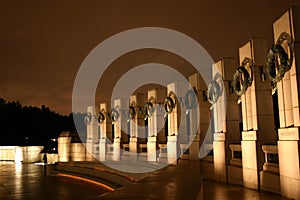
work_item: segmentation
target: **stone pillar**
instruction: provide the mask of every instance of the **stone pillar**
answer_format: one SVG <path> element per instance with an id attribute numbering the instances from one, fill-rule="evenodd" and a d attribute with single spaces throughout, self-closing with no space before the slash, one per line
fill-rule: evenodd
<path id="1" fill-rule="evenodd" d="M 212 77 L 215 82 L 219 85 L 220 89 L 221 95 L 218 100 L 213 106 L 214 132 L 213 153 L 214 151 L 214 176 L 216 181 L 227 182 L 227 167 L 230 163 L 231 151 L 229 145 L 232 143 L 240 143 L 241 138 L 240 134 L 239 125 L 240 119 L 239 106 L 236 101 L 236 96 L 233 90 L 232 85 L 232 79 L 235 69 L 237 65 L 237 61 L 233 58 L 224 58 L 218 62 L 213 65 L 212 73 Z M 222 120 L 224 114 L 225 116 L 225 121 Z M 219 81 L 223 80 L 223 84 Z M 225 107 L 223 106 L 227 106 L 227 112 Z M 226 111 L 226 115 L 222 112 Z"/>
<path id="2" fill-rule="evenodd" d="M 168 128 L 167 149 L 167 153 L 168 163 L 177 164 L 177 160 L 179 157 L 179 143 L 187 143 L 188 141 L 186 129 L 186 120 L 181 118 L 186 115 L 181 113 L 186 111 L 180 105 L 182 101 L 184 95 L 187 90 L 187 86 L 185 88 L 183 83 L 172 83 L 167 85 L 167 96 L 172 99 L 173 102 L 175 107 L 173 109 L 171 113 L 168 113 Z M 180 125 L 180 130 L 179 128 Z"/>
<path id="3" fill-rule="evenodd" d="M 58 161 L 61 162 L 67 162 L 71 161 L 71 141 L 72 137 L 70 133 L 68 132 L 62 132 L 58 138 Z"/>
<path id="4" fill-rule="evenodd" d="M 280 128 L 278 131 L 279 136 L 278 147 L 280 177 L 281 195 L 294 199 L 300 199 L 300 192 L 299 190 L 300 186 L 299 151 L 300 115 L 299 107 L 300 91 L 300 7 L 292 7 L 285 13 L 273 24 L 274 36 L 274 42 L 276 43 L 282 33 L 286 33 L 291 39 L 294 49 L 291 53 L 286 40 L 282 43 L 282 46 L 287 53 L 289 58 L 293 57 L 291 69 L 287 72 L 285 74 L 283 79 L 277 83 L 278 101 L 279 108 Z"/>
<path id="5" fill-rule="evenodd" d="M 110 143 L 112 143 L 111 133 L 112 127 L 111 127 L 112 125 L 111 120 L 109 120 L 107 115 L 108 111 L 108 107 L 106 103 L 102 103 L 101 105 L 100 103 L 100 111 L 98 115 L 98 122 L 100 127 L 100 131 L 99 150 L 99 161 L 104 161 L 106 160 L 107 148 L 107 142 Z M 109 137 L 110 135 L 110 139 Z"/>
<path id="6" fill-rule="evenodd" d="M 154 107 L 153 113 L 148 117 L 148 130 L 147 151 L 147 157 L 148 161 L 157 161 L 157 144 L 162 142 L 165 133 L 164 132 L 164 126 L 165 122 L 164 117 L 164 111 L 162 106 L 162 102 L 164 102 L 164 98 L 166 97 L 166 90 L 162 88 L 158 88 L 158 89 L 148 91 L 148 102 L 151 102 Z"/>
<path id="7" fill-rule="evenodd" d="M 95 149 L 95 144 L 99 142 L 99 128 L 97 120 L 97 112 L 99 111 L 99 107 L 97 106 L 88 106 L 87 111 L 87 115 L 88 115 L 85 120 L 86 121 L 87 129 L 86 149 L 86 159 L 87 161 L 91 161 L 98 157 L 96 154 Z"/>
<path id="8" fill-rule="evenodd" d="M 247 90 L 245 94 L 241 96 L 243 124 L 242 140 L 241 144 L 242 150 L 243 181 L 245 187 L 256 189 L 260 188 L 259 172 L 263 169 L 264 159 L 264 154 L 262 150 L 262 144 L 275 144 L 277 137 L 275 133 L 274 118 L 273 112 L 272 95 L 270 88 L 270 81 L 267 76 L 263 77 L 266 73 L 265 68 L 266 62 L 265 56 L 268 50 L 266 39 L 256 37 L 239 49 L 240 64 L 247 58 L 251 59 L 251 64 L 245 64 L 246 69 L 252 77 L 252 83 Z"/>
<path id="9" fill-rule="evenodd" d="M 200 74 L 199 73 L 195 73 L 189 77 L 189 81 L 190 85 L 194 90 L 197 97 L 198 105 L 199 106 L 193 107 L 194 108 L 188 110 L 189 118 L 190 118 L 189 139 L 190 146 L 189 149 L 190 159 L 193 160 L 199 160 L 199 154 L 200 148 L 208 130 L 209 125 L 210 121 L 210 106 L 208 101 L 207 100 L 207 94 L 206 96 L 207 86 L 202 78 L 201 80 Z M 213 135 L 208 135 L 208 137 L 211 138 L 211 142 L 212 140 Z"/>
<path id="10" fill-rule="evenodd" d="M 71 149 L 71 153 L 72 161 L 85 161 L 86 151 L 86 149 L 83 143 L 73 143 L 71 144 L 70 145 Z"/>
<path id="11" fill-rule="evenodd" d="M 129 113 L 131 113 L 129 117 L 130 129 L 130 134 L 129 151 L 135 153 L 131 155 L 134 155 L 136 158 L 134 159 L 137 159 L 137 153 L 140 151 L 139 148 L 139 139 L 138 141 L 139 135 L 139 129 L 140 129 L 142 125 L 143 127 L 144 119 L 140 110 L 144 106 L 145 100 L 144 94 L 140 93 L 136 94 L 138 95 L 132 95 L 130 98 L 130 107 L 129 109 L 135 109 L 131 111 L 129 110 Z M 135 115 L 133 116 L 132 114 L 134 113 Z"/>
<path id="12" fill-rule="evenodd" d="M 127 130 L 127 116 L 126 109 L 128 106 L 128 100 L 126 99 L 116 99 L 118 100 L 114 100 L 114 107 L 112 110 L 111 117 L 116 121 L 113 121 L 114 125 L 114 136 L 115 136 L 113 144 L 113 158 L 111 158 L 115 161 L 119 161 L 121 158 L 121 153 L 122 153 L 121 149 L 121 145 L 124 143 L 128 143 L 128 136 L 126 132 Z"/>

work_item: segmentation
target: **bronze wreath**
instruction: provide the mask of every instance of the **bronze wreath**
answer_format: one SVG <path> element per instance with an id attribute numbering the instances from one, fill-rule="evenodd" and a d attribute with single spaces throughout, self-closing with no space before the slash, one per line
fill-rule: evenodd
<path id="1" fill-rule="evenodd" d="M 117 121 L 120 115 L 118 111 L 114 108 L 111 110 L 111 118 L 113 123 Z"/>
<path id="2" fill-rule="evenodd" d="M 196 102 L 196 98 L 197 98 L 194 90 L 192 89 L 191 89 L 187 91 L 184 98 L 185 100 L 185 105 L 188 110 L 189 110 L 195 107 Z"/>
<path id="3" fill-rule="evenodd" d="M 102 112 L 104 111 L 100 112 L 99 113 L 97 117 L 97 120 L 99 124 L 102 124 L 104 122 L 105 118 L 105 114 Z"/>
<path id="4" fill-rule="evenodd" d="M 221 95 L 221 89 L 219 85 L 216 80 L 212 80 L 211 83 L 209 83 L 207 92 L 208 96 L 208 100 L 212 105 L 216 103 Z"/>
<path id="5" fill-rule="evenodd" d="M 251 63 L 251 59 L 247 58 L 246 57 L 242 63 L 242 66 L 241 66 L 237 68 L 235 73 L 233 76 L 233 88 L 235 92 L 238 96 L 242 96 L 247 90 L 250 85 L 251 87 L 252 82 L 252 78 L 249 73 L 245 68 L 246 64 L 250 64 Z M 242 76 L 243 74 L 243 78 Z"/>
<path id="6" fill-rule="evenodd" d="M 136 110 L 134 106 L 129 106 L 129 117 L 130 119 L 134 119 L 136 115 Z"/>
<path id="7" fill-rule="evenodd" d="M 291 37 L 285 32 L 279 36 L 279 38 L 274 46 L 272 46 L 267 55 L 266 64 L 266 68 L 269 75 L 270 79 L 272 82 L 272 91 L 276 90 L 276 86 L 279 81 L 284 77 L 285 73 L 289 71 L 290 70 L 292 65 L 293 57 L 291 42 Z M 290 50 L 290 57 L 289 59 L 288 55 L 282 46 L 282 43 L 287 39 Z M 276 64 L 276 56 L 278 56 L 279 60 L 279 62 L 277 66 Z"/>
<path id="8" fill-rule="evenodd" d="M 91 121 L 91 116 L 92 118 L 91 113 L 87 113 L 85 117 L 84 116 L 84 121 L 85 125 L 88 125 Z"/>
<path id="9" fill-rule="evenodd" d="M 144 107 L 144 113 L 146 117 L 144 118 L 147 119 L 149 117 L 151 117 L 155 110 L 155 109 L 152 103 L 150 101 L 146 103 Z"/>
<path id="10" fill-rule="evenodd" d="M 173 98 L 169 96 L 165 99 L 164 104 L 164 108 L 166 112 L 166 113 L 171 114 L 172 112 L 175 107 L 175 103 L 173 99 L 171 99 Z"/>

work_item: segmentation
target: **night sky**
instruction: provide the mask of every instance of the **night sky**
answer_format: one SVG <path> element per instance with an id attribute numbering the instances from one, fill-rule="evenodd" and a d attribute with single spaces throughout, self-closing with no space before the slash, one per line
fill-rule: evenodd
<path id="1" fill-rule="evenodd" d="M 270 47 L 273 40 L 272 23 L 286 11 L 290 5 L 300 5 L 300 1 L 278 0 L 253 0 L 243 1 L 239 0 L 213 1 L 146 1 L 136 0 L 102 1 L 0 1 L 0 97 L 10 101 L 18 100 L 24 105 L 34 105 L 39 106 L 43 104 L 60 113 L 65 114 L 71 113 L 73 83 L 80 65 L 92 49 L 107 38 L 118 33 L 129 29 L 141 27 L 163 27 L 173 29 L 188 35 L 197 41 L 208 51 L 212 58 L 216 61 L 223 57 L 237 57 L 239 48 L 253 37 L 267 37 Z M 134 65 L 155 61 L 167 64 L 175 68 L 186 61 L 166 52 L 151 50 L 141 50 L 123 56 L 112 63 L 104 78 L 102 78 L 96 102 L 100 103 L 108 98 L 104 94 L 112 88 L 111 84 L 105 85 L 107 83 L 114 83 L 123 73 Z M 184 75 L 189 75 L 190 71 L 186 71 Z"/>

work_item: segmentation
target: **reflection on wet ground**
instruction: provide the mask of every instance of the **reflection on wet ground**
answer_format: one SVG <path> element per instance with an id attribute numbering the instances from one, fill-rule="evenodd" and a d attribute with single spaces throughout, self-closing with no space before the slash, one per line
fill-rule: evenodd
<path id="1" fill-rule="evenodd" d="M 67 200 L 72 199 L 131 199 L 168 199 L 172 200 L 176 199 L 193 200 L 191 199 L 218 200 L 228 200 L 235 199 L 246 200 L 250 199 L 257 200 L 280 200 L 285 198 L 275 194 L 259 191 L 249 189 L 239 186 L 204 180 L 201 179 L 200 170 L 198 165 L 186 164 L 176 166 L 171 166 L 153 173 L 148 177 L 136 183 L 127 185 L 110 193 L 102 194 L 106 192 L 100 187 L 95 185 L 80 181 L 63 177 L 51 176 L 44 176 L 44 166 L 40 166 L 32 164 L 16 164 L 12 163 L 8 164 L 0 163 L 0 199 L 20 199 L 24 200 L 31 199 L 54 200 L 59 199 Z"/>
<path id="2" fill-rule="evenodd" d="M 0 163 L 0 199 L 20 199 L 24 200 L 31 199 L 35 200 L 38 199 L 49 199 L 53 200 L 58 199 L 67 199 L 65 200 L 74 199 L 95 199 L 95 197 L 105 192 L 103 189 L 87 183 L 70 179 L 68 178 L 52 176 L 44 176 L 44 166 L 40 166 L 32 164 L 24 164 L 4 163 Z"/>
<path id="3" fill-rule="evenodd" d="M 228 184 L 212 181 L 204 180 L 203 188 L 204 190 L 204 200 L 236 200 L 234 199 L 241 200 L 288 200 L 288 199 L 279 195 L 268 192 L 259 191 L 246 188 L 241 186 Z"/>

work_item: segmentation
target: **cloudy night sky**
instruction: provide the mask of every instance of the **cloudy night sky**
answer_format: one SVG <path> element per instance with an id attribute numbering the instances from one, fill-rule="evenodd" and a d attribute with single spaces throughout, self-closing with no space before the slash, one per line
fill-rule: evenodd
<path id="1" fill-rule="evenodd" d="M 300 5 L 300 1 L 280 0 L 252 0 L 245 1 L 237 0 L 215 1 L 156 1 L 126 0 L 112 1 L 0 1 L 0 65 L 1 69 L 0 78 L 0 97 L 10 101 L 18 100 L 24 105 L 33 105 L 40 106 L 45 103 L 52 110 L 65 114 L 72 112 L 72 93 L 73 85 L 78 69 L 85 58 L 93 48 L 109 37 L 126 30 L 141 27 L 163 27 L 179 31 L 191 37 L 200 43 L 209 53 L 216 62 L 223 57 L 237 57 L 239 48 L 253 37 L 267 37 L 270 47 L 273 40 L 272 23 L 279 17 L 292 5 Z M 133 52 L 118 59 L 110 65 L 106 76 L 102 78 L 96 100 L 97 104 L 108 99 L 105 94 L 113 87 L 109 83 L 113 83 L 127 70 L 135 65 L 154 61 L 164 63 L 174 68 L 186 64 L 184 60 L 162 51 L 147 50 Z M 192 71 L 186 70 L 184 75 L 188 76 Z"/>

